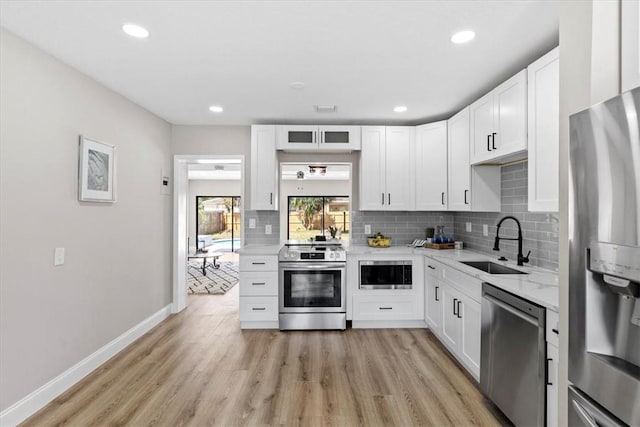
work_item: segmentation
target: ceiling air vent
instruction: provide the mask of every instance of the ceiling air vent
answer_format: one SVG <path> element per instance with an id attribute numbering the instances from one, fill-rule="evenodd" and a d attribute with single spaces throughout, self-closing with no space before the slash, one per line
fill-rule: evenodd
<path id="1" fill-rule="evenodd" d="M 224 165 L 214 165 L 214 170 L 218 171 L 225 170 L 225 169 Z"/>
<path id="2" fill-rule="evenodd" d="M 320 113 L 334 113 L 338 110 L 336 105 L 314 105 L 314 108 L 315 112 Z"/>

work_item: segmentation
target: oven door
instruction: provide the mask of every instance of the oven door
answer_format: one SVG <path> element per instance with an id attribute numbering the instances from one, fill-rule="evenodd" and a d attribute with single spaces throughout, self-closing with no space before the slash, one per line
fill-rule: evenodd
<path id="1" fill-rule="evenodd" d="M 342 312 L 346 312 L 345 281 L 345 263 L 332 263 L 310 262 L 308 263 L 280 263 L 279 300 L 280 313 Z"/>

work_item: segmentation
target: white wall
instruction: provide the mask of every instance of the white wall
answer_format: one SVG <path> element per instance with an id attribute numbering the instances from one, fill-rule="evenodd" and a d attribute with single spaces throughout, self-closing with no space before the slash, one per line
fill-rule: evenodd
<path id="1" fill-rule="evenodd" d="M 568 347 L 568 331 L 569 243 L 568 189 L 569 177 L 569 116 L 594 104 L 619 94 L 620 90 L 620 71 L 619 42 L 620 32 L 619 1 L 584 0 L 579 2 L 573 1 L 560 1 L 560 150 L 559 154 L 560 174 L 560 207 L 559 218 L 560 222 L 559 255 L 560 297 L 560 356 L 559 379 L 559 425 L 567 425 Z"/>
<path id="2" fill-rule="evenodd" d="M 171 128 L 168 123 L 4 30 L 0 30 L 0 188 L 2 198 L 0 209 L 0 349 L 0 410 L 7 408 L 171 302 L 171 246 L 171 197 L 161 195 L 161 169 L 170 170 L 170 148 Z M 78 137 L 81 133 L 117 146 L 117 202 L 113 204 L 81 203 L 77 200 Z M 53 266 L 54 247 L 66 247 L 66 264 L 58 267 Z"/>
<path id="3" fill-rule="evenodd" d="M 196 196 L 241 196 L 241 180 L 189 180 L 188 218 L 189 246 L 189 251 L 195 251 L 196 247 Z"/>
<path id="4" fill-rule="evenodd" d="M 287 240 L 288 196 L 351 196 L 351 182 L 348 180 L 341 181 L 301 180 L 280 180 L 280 200 L 279 204 L 280 218 L 280 237 L 281 241 Z"/>

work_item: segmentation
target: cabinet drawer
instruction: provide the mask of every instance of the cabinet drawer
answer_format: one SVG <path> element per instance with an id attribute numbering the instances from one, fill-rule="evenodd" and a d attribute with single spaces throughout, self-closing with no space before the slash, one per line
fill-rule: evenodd
<path id="1" fill-rule="evenodd" d="M 277 296 L 267 297 L 248 297 L 240 297 L 239 301 L 240 307 L 240 321 L 278 321 L 278 300 Z"/>
<path id="2" fill-rule="evenodd" d="M 392 297 L 388 296 L 354 296 L 353 305 L 354 309 L 353 320 L 419 320 L 423 319 L 424 314 L 419 312 L 419 303 L 417 297 L 409 296 Z"/>
<path id="3" fill-rule="evenodd" d="M 239 267 L 241 272 L 250 271 L 278 271 L 278 261 L 277 256 L 240 256 L 240 260 Z"/>
<path id="4" fill-rule="evenodd" d="M 240 282 L 240 296 L 278 296 L 278 272 L 241 272 L 239 276 Z"/>
<path id="5" fill-rule="evenodd" d="M 482 282 L 478 279 L 452 268 L 447 267 L 446 269 L 443 269 L 443 276 L 446 281 L 451 284 L 460 291 L 477 302 L 481 302 L 482 286 Z"/>
<path id="6" fill-rule="evenodd" d="M 429 257 L 425 257 L 424 264 L 425 262 L 425 274 L 440 280 L 443 276 L 443 265 Z"/>
<path id="7" fill-rule="evenodd" d="M 559 347 L 559 333 L 558 335 L 559 327 L 559 314 L 554 311 L 547 309 L 546 312 L 546 341 L 554 346 Z"/>

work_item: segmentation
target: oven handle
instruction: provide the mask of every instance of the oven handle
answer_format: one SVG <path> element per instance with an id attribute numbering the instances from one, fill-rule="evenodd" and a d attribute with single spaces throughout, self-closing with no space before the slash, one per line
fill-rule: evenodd
<path id="1" fill-rule="evenodd" d="M 281 262 L 278 266 L 282 269 L 303 271 L 308 270 L 334 269 L 345 269 L 346 267 L 345 263 L 315 263 L 317 262 L 309 263 L 301 263 L 293 262 L 285 263 Z"/>

